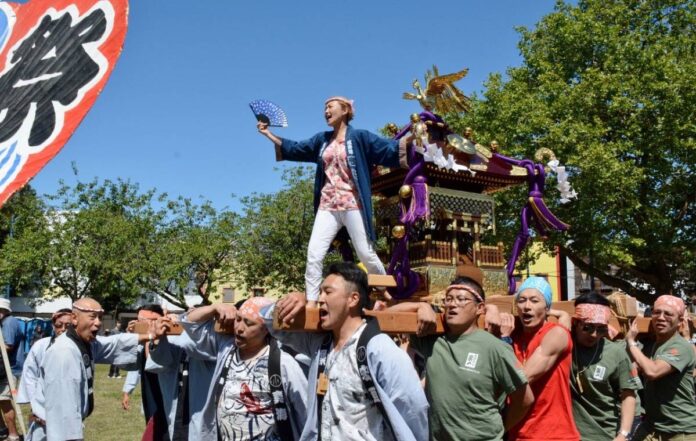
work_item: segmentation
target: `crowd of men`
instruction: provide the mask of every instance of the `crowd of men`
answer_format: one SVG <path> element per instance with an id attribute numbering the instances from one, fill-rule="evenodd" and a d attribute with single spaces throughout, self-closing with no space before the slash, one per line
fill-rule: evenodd
<path id="1" fill-rule="evenodd" d="M 435 334 L 437 314 L 429 303 L 402 301 L 389 310 L 414 312 L 418 317 L 418 331 L 400 346 L 363 312 L 371 306 L 366 273 L 352 263 L 330 265 L 321 285 L 318 303 L 321 332 L 280 331 L 272 326 L 274 312 L 282 322 L 292 323 L 307 304 L 303 293 L 293 293 L 276 302 L 257 296 L 234 306 L 222 303 L 194 308 L 180 316 L 171 316 L 154 304 L 140 309 L 138 319 L 149 323 L 148 334 L 122 333 L 106 337 L 98 336 L 103 312 L 96 300 L 82 299 L 52 317 L 57 334 L 33 344 L 21 377 L 19 401 L 31 403 L 32 423 L 25 440 L 83 440 L 83 422 L 94 409 L 93 392 L 94 363 L 107 363 L 128 370 L 122 405 L 129 407 L 129 396 L 140 380 L 146 421 L 142 440 L 376 440 L 650 440 L 696 440 L 695 347 L 689 342 L 684 301 L 670 294 L 658 297 L 652 309 L 652 335 L 640 339 L 635 322 L 622 340 L 609 340 L 611 310 L 605 297 L 591 292 L 576 299 L 573 316 L 551 309 L 551 288 L 543 278 L 528 277 L 516 293 L 517 318 L 487 304 L 480 278 L 463 275 L 453 281 L 444 294 L 444 334 Z M 185 330 L 179 335 L 167 335 L 178 324 Z M 423 361 L 420 376 L 414 365 L 414 357 Z M 479 327 L 479 317 L 485 316 L 486 330 Z M 235 332 L 217 332 L 216 324 Z"/>

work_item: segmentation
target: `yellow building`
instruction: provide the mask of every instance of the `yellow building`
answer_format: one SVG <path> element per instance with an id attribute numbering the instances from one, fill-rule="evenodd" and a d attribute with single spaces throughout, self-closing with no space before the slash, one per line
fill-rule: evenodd
<path id="1" fill-rule="evenodd" d="M 552 290 L 553 301 L 567 300 L 574 297 L 574 288 L 570 290 L 566 289 L 568 280 L 567 273 L 562 267 L 565 260 L 558 253 L 552 255 L 541 251 L 542 245 L 538 242 L 534 242 L 530 244 L 530 252 L 539 256 L 534 263 L 524 267 L 518 266 L 516 273 L 518 285 L 529 276 L 535 276 L 544 277 L 550 285 Z"/>

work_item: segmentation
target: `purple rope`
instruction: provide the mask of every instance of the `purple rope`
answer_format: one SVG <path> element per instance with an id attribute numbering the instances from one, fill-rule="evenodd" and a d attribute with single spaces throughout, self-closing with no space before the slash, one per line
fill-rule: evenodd
<path id="1" fill-rule="evenodd" d="M 548 208 L 543 199 L 545 184 L 545 172 L 543 164 L 536 164 L 528 159 L 519 160 L 495 153 L 494 156 L 512 165 L 523 167 L 527 170 L 528 192 L 528 201 L 522 209 L 520 214 L 521 226 L 513 244 L 510 257 L 506 265 L 506 269 L 509 287 L 508 292 L 512 295 L 516 289 L 516 282 L 514 276 L 515 267 L 521 253 L 527 245 L 530 237 L 530 221 L 537 231 L 543 236 L 547 235 L 547 228 L 557 231 L 564 231 L 568 229 L 568 225 L 559 220 Z"/>
<path id="2" fill-rule="evenodd" d="M 394 299 L 403 299 L 411 297 L 416 291 L 420 283 L 420 275 L 411 269 L 408 253 L 408 245 L 411 232 L 415 223 L 429 216 L 429 206 L 426 177 L 424 176 L 425 164 L 424 158 L 412 149 L 409 153 L 409 170 L 402 185 L 410 185 L 412 189 L 410 204 L 401 203 L 401 209 L 400 222 L 405 226 L 406 234 L 398 242 L 394 248 L 387 273 L 394 276 L 397 286 L 388 290 Z M 422 121 L 445 122 L 440 117 L 430 112 L 425 111 L 419 114 Z M 394 138 L 399 140 L 410 131 L 412 124 L 408 123 Z"/>

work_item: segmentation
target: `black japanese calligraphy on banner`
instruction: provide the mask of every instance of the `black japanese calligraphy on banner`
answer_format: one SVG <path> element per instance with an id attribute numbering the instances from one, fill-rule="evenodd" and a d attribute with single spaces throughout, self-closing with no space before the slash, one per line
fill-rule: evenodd
<path id="1" fill-rule="evenodd" d="M 105 83 L 121 51 L 127 25 L 127 0 L 33 0 L 25 4 L 0 3 L 0 204 L 38 172 L 62 147 L 92 105 Z"/>

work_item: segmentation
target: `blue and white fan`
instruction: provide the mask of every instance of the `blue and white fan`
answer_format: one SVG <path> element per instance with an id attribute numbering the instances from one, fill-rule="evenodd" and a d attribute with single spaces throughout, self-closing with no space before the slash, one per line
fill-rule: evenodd
<path id="1" fill-rule="evenodd" d="M 284 111 L 278 106 L 272 102 L 267 100 L 259 99 L 248 103 L 257 120 L 265 123 L 273 127 L 287 127 L 288 125 L 287 117 Z"/>

